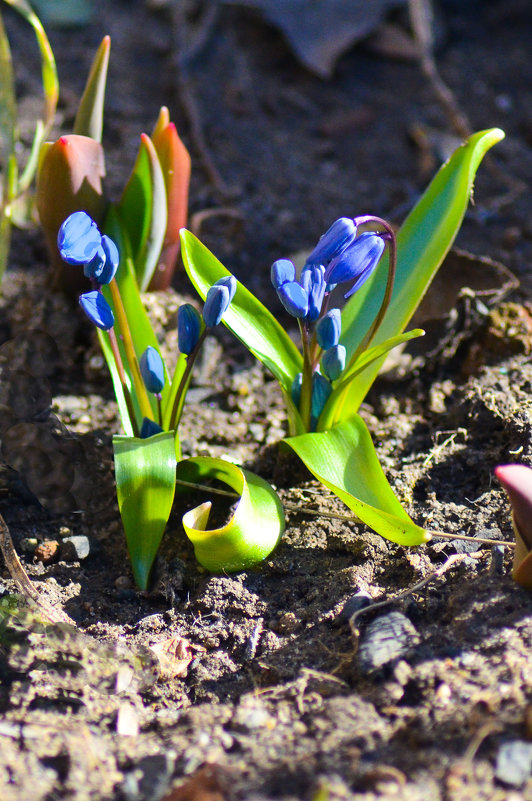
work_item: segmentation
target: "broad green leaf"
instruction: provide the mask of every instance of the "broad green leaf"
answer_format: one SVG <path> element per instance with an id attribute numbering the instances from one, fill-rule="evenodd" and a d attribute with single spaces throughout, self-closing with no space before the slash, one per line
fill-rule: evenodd
<path id="1" fill-rule="evenodd" d="M 116 242 L 120 255 L 120 264 L 116 275 L 116 279 L 128 321 L 134 321 L 134 325 L 130 328 L 136 354 L 139 360 L 146 347 L 151 346 L 160 351 L 159 344 L 142 301 L 131 258 L 127 234 L 115 208 L 111 207 L 108 212 L 103 230 Z M 129 422 L 129 416 L 120 381 L 106 332 L 98 331 L 99 340 L 110 371 L 125 433 L 132 436 L 133 431 Z M 123 360 L 127 371 L 127 361 L 120 330 L 120 321 L 115 314 L 115 327 Z M 170 392 L 170 385 L 167 377 L 162 393 L 163 409 Z M 153 420 L 157 421 L 157 405 L 154 397 L 150 396 Z M 113 306 L 110 290 L 106 285 L 102 290 L 109 303 Z M 142 420 L 142 415 L 137 404 L 137 420 L 140 426 Z M 132 385 L 132 375 L 128 370 L 128 376 Z"/>
<path id="2" fill-rule="evenodd" d="M 284 513 L 280 500 L 270 485 L 257 475 L 223 460 L 209 457 L 197 457 L 179 462 L 177 466 L 177 479 L 195 483 L 211 479 L 219 480 L 233 489 L 240 497 L 231 520 L 221 528 L 207 529 L 211 503 L 207 502 L 183 515 L 183 526 L 187 535 L 192 542 L 198 562 L 209 571 L 216 573 L 242 570 L 257 564 L 266 558 L 278 544 L 284 530 Z"/>
<path id="3" fill-rule="evenodd" d="M 290 392 L 292 382 L 296 374 L 302 370 L 302 358 L 297 348 L 282 327 L 273 316 L 241 283 L 237 281 L 237 290 L 234 298 L 222 321 L 233 333 L 274 375 L 286 391 Z M 217 280 L 230 274 L 209 250 L 188 230 L 181 230 L 182 256 L 189 277 L 201 297 L 205 299 L 208 290 Z"/>
<path id="4" fill-rule="evenodd" d="M 430 534 L 412 521 L 393 492 L 381 468 L 369 433 L 361 417 L 356 415 L 324 432 L 309 433 L 285 439 L 305 464 L 312 474 L 343 501 L 360 520 L 385 538 L 404 546 L 414 546 L 430 540 Z"/>
<path id="5" fill-rule="evenodd" d="M 163 243 L 167 224 L 167 212 L 166 193 L 163 174 L 156 151 L 149 136 L 142 134 L 136 162 L 117 207 L 122 224 L 127 232 L 131 245 L 132 255 L 140 291 L 146 291 L 156 266 Z"/>
<path id="6" fill-rule="evenodd" d="M 351 417 L 354 411 L 346 403 L 348 396 L 347 390 L 352 382 L 357 379 L 360 373 L 368 367 L 371 363 L 385 355 L 395 347 L 417 337 L 423 336 L 425 332 L 421 329 L 414 329 L 391 338 L 380 344 L 369 348 L 361 353 L 352 366 L 338 380 L 320 416 L 318 423 L 318 430 L 326 430 L 335 424 Z"/>
<path id="7" fill-rule="evenodd" d="M 76 116 L 74 126 L 74 133 L 90 137 L 98 142 L 102 140 L 105 94 L 111 41 L 109 36 L 105 36 L 102 41 L 94 58 Z"/>
<path id="8" fill-rule="evenodd" d="M 400 229 L 397 239 L 398 251 L 397 273 L 391 303 L 373 342 L 378 344 L 398 334 L 404 329 L 423 297 L 434 275 L 452 244 L 461 225 L 471 194 L 475 175 L 481 161 L 487 151 L 504 137 L 504 132 L 495 128 L 475 134 L 453 154 L 447 163 L 443 165 Z M 348 357 L 353 354 L 376 316 L 382 300 L 388 268 L 388 259 L 384 258 L 370 280 L 349 300 L 342 313 L 342 343 L 347 347 Z M 382 357 L 372 363 L 347 390 L 346 404 L 352 412 L 358 408 L 376 377 L 384 359 Z"/>
<path id="9" fill-rule="evenodd" d="M 126 537 L 135 580 L 140 589 L 147 590 L 150 572 L 171 511 L 175 490 L 175 470 L 178 457 L 173 432 L 165 432 L 146 439 L 117 436 L 113 438 L 115 469 L 118 503 Z"/>

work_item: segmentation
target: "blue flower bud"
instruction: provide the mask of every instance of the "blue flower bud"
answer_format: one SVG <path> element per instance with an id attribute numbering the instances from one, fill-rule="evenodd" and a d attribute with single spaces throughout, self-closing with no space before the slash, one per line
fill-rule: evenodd
<path id="1" fill-rule="evenodd" d="M 190 355 L 198 342 L 201 331 L 201 317 L 198 311 L 190 304 L 184 304 L 178 308 L 177 320 L 178 336 L 178 343 L 179 349 L 183 354 Z"/>
<path id="2" fill-rule="evenodd" d="M 102 237 L 102 245 L 105 255 L 105 263 L 99 275 L 94 277 L 100 285 L 109 284 L 115 276 L 119 265 L 120 258 L 118 249 L 115 243 L 111 238 L 104 234 Z"/>
<path id="3" fill-rule="evenodd" d="M 103 330 L 108 330 L 112 328 L 114 324 L 114 316 L 111 308 L 101 292 L 95 290 L 90 292 L 82 294 L 79 299 L 79 303 L 86 314 L 95 325 Z"/>
<path id="4" fill-rule="evenodd" d="M 316 326 L 316 335 L 318 344 L 323 350 L 327 350 L 338 344 L 341 332 L 341 313 L 339 308 L 333 308 L 328 311 L 318 322 Z"/>
<path id="5" fill-rule="evenodd" d="M 292 400 L 297 408 L 299 408 L 301 397 L 303 374 L 304 373 L 300 372 L 294 377 L 291 387 L 291 396 Z"/>
<path id="6" fill-rule="evenodd" d="M 353 219 L 343 217 L 335 221 L 321 238 L 316 246 L 311 253 L 307 260 L 307 264 L 324 264 L 341 254 L 355 239 L 357 229 Z"/>
<path id="7" fill-rule="evenodd" d="M 231 303 L 233 299 L 236 292 L 237 287 L 237 283 L 236 278 L 232 275 L 228 275 L 216 281 L 213 286 L 225 286 L 229 291 L 229 303 Z"/>
<path id="8" fill-rule="evenodd" d="M 306 267 L 301 274 L 301 283 L 308 296 L 308 306 L 307 319 L 312 323 L 317 320 L 321 313 L 321 309 L 325 295 L 325 268 L 320 265 L 310 267 Z"/>
<path id="9" fill-rule="evenodd" d="M 230 303 L 230 289 L 226 286 L 214 284 L 208 291 L 203 310 L 203 318 L 207 328 L 212 328 L 219 324 Z"/>
<path id="10" fill-rule="evenodd" d="M 100 244 L 91 260 L 85 263 L 83 269 L 85 276 L 90 279 L 97 280 L 96 276 L 101 274 L 105 266 L 106 258 L 105 252 L 102 244 L 100 240 Z"/>
<path id="11" fill-rule="evenodd" d="M 346 360 L 346 348 L 342 345 L 338 344 L 326 350 L 321 361 L 321 367 L 324 374 L 331 381 L 335 381 L 341 374 L 345 368 Z"/>
<path id="12" fill-rule="evenodd" d="M 313 373 L 312 384 L 311 407 L 311 429 L 314 430 L 320 415 L 323 410 L 332 390 L 331 382 L 317 371 Z"/>
<path id="13" fill-rule="evenodd" d="M 146 439 L 157 434 L 162 432 L 163 430 L 159 425 L 152 420 L 144 416 L 140 432 L 140 439 Z"/>
<path id="14" fill-rule="evenodd" d="M 142 355 L 139 362 L 140 370 L 146 389 L 150 392 L 157 395 L 162 391 L 165 383 L 165 374 L 163 361 L 159 353 L 154 347 L 148 346 Z"/>
<path id="15" fill-rule="evenodd" d="M 271 281 L 275 289 L 279 289 L 284 283 L 295 281 L 296 270 L 294 265 L 289 259 L 279 259 L 272 264 L 271 271 Z"/>
<path id="16" fill-rule="evenodd" d="M 297 318 L 302 319 L 307 316 L 309 307 L 309 300 L 308 295 L 304 288 L 296 281 L 288 281 L 276 290 L 281 302 L 288 313 Z"/>
<path id="17" fill-rule="evenodd" d="M 95 256 L 101 244 L 101 235 L 96 224 L 86 212 L 78 211 L 69 215 L 59 228 L 57 240 L 58 248 L 62 259 L 69 264 L 79 266 L 89 263 Z"/>
<path id="18" fill-rule="evenodd" d="M 328 265 L 325 275 L 325 280 L 329 283 L 340 283 L 350 281 L 355 282 L 345 297 L 350 297 L 368 279 L 380 260 L 385 247 L 385 242 L 381 235 L 374 232 L 365 232 L 355 239 L 353 243 Z"/>

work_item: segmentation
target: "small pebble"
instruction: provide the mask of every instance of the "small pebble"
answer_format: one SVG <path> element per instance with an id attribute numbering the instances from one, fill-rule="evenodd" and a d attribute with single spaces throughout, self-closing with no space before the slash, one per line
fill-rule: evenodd
<path id="1" fill-rule="evenodd" d="M 44 541 L 38 544 L 34 551 L 34 555 L 38 561 L 40 561 L 44 564 L 50 563 L 58 557 L 59 545 L 57 541 L 54 540 L 50 541 Z"/>
<path id="2" fill-rule="evenodd" d="M 414 646 L 419 642 L 419 635 L 410 620 L 400 612 L 394 611 L 378 617 L 370 623 L 361 635 L 358 652 L 358 661 L 361 672 L 366 675 L 404 656 Z"/>
<path id="3" fill-rule="evenodd" d="M 127 589 L 131 588 L 131 581 L 129 577 L 125 575 L 119 575 L 115 580 L 114 585 L 116 589 L 120 590 Z"/>
<path id="4" fill-rule="evenodd" d="M 292 632 L 299 626 L 299 622 L 295 614 L 291 612 L 285 612 L 280 618 L 277 625 L 277 629 L 279 633 L 287 634 Z"/>
<path id="5" fill-rule="evenodd" d="M 515 740 L 501 744 L 496 759 L 495 775 L 498 780 L 507 785 L 518 788 L 525 784 L 525 783 L 532 774 L 532 743 L 519 740 Z"/>
<path id="6" fill-rule="evenodd" d="M 370 595 L 364 591 L 361 590 L 356 593 L 347 599 L 341 611 L 335 620 L 339 623 L 348 622 L 354 614 L 360 610 L 369 606 L 372 600 Z"/>
<path id="7" fill-rule="evenodd" d="M 31 538 L 23 538 L 20 542 L 20 546 L 21 550 L 27 553 L 34 553 L 38 545 L 38 539 L 33 537 Z"/>
<path id="8" fill-rule="evenodd" d="M 83 535 L 75 535 L 63 539 L 60 546 L 60 553 L 62 558 L 67 561 L 85 560 L 90 554 L 91 548 L 89 538 Z"/>
<path id="9" fill-rule="evenodd" d="M 491 555 L 490 572 L 494 575 L 502 575 L 504 572 L 504 546 L 500 545 L 496 545 L 491 547 Z"/>

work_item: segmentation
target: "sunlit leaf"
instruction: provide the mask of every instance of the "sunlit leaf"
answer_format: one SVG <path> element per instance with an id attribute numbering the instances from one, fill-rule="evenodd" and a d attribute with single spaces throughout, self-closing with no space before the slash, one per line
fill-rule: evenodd
<path id="1" fill-rule="evenodd" d="M 273 316 L 239 281 L 235 296 L 222 321 L 275 376 L 287 392 L 290 392 L 292 382 L 295 375 L 302 370 L 302 358 L 297 348 L 282 327 Z M 230 274 L 209 250 L 190 231 L 182 230 L 181 235 L 183 260 L 190 279 L 201 297 L 205 299 L 208 290 L 215 281 Z"/>
<path id="2" fill-rule="evenodd" d="M 250 471 L 244 470 L 224 460 L 207 457 L 197 457 L 179 462 L 177 468 L 177 480 L 199 483 L 209 479 L 216 479 L 226 484 L 240 496 L 235 510 L 229 522 L 220 528 L 207 529 L 211 503 L 207 502 L 186 513 L 182 519 L 185 532 L 193 544 L 197 560 L 204 567 L 213 573 L 238 571 L 258 564 L 270 554 L 280 539 L 284 530 L 284 515 L 283 508 L 276 494 L 268 483 Z"/>
<path id="3" fill-rule="evenodd" d="M 315 432 L 285 439 L 314 476 L 333 492 L 368 526 L 387 539 L 405 546 L 414 546 L 430 540 L 430 534 L 411 520 L 392 490 L 380 466 L 371 438 L 362 418 L 356 415 L 324 432 Z"/>
<path id="4" fill-rule="evenodd" d="M 165 432 L 146 439 L 115 436 L 113 442 L 118 503 L 126 537 L 135 581 L 141 590 L 147 589 L 151 569 L 172 508 L 175 489 L 176 445 L 173 432 Z"/>
<path id="5" fill-rule="evenodd" d="M 105 94 L 111 41 L 109 36 L 105 36 L 102 41 L 93 60 L 85 88 L 78 107 L 74 125 L 74 133 L 90 137 L 100 143 L 102 139 Z"/>
<path id="6" fill-rule="evenodd" d="M 397 335 L 405 328 L 424 295 L 434 275 L 452 244 L 462 222 L 471 194 L 475 175 L 481 161 L 487 151 L 504 137 L 504 132 L 495 128 L 475 134 L 443 165 L 400 229 L 397 237 L 398 251 L 397 273 L 391 304 L 373 342 L 377 344 Z M 342 313 L 343 333 L 341 339 L 349 354 L 353 354 L 376 316 L 382 300 L 389 262 L 384 258 L 370 280 L 350 299 Z M 371 364 L 347 390 L 346 404 L 352 412 L 357 409 L 374 381 L 385 356 Z"/>

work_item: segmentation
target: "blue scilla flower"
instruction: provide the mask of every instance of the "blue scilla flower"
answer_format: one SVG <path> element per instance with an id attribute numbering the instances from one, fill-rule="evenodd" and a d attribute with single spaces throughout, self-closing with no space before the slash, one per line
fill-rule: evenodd
<path id="1" fill-rule="evenodd" d="M 327 350 L 338 344 L 341 332 L 341 313 L 339 308 L 333 308 L 328 311 L 318 322 L 316 326 L 316 336 L 318 344 L 323 350 Z"/>
<path id="2" fill-rule="evenodd" d="M 326 288 L 326 283 L 324 278 L 325 268 L 321 265 L 315 265 L 311 266 L 306 266 L 303 270 L 301 276 L 301 283 L 308 296 L 308 309 L 306 319 L 311 322 L 316 321 L 320 315 Z"/>
<path id="3" fill-rule="evenodd" d="M 86 314 L 93 323 L 102 330 L 110 330 L 114 325 L 114 316 L 111 308 L 102 294 L 97 290 L 82 294 L 79 299 L 79 303 Z"/>
<path id="4" fill-rule="evenodd" d="M 141 439 L 146 439 L 157 434 L 162 432 L 163 430 L 159 425 L 149 418 L 145 417 L 144 416 L 139 435 Z"/>
<path id="5" fill-rule="evenodd" d="M 92 263 L 85 266 L 84 273 L 87 277 L 95 281 L 100 285 L 109 284 L 115 276 L 119 265 L 119 252 L 117 247 L 113 240 L 105 234 L 101 238 L 101 246 L 98 250 L 98 255 L 103 252 L 103 262 L 98 265 Z"/>
<path id="6" fill-rule="evenodd" d="M 321 361 L 321 368 L 325 376 L 331 381 L 335 381 L 341 374 L 345 368 L 346 362 L 346 347 L 338 344 L 326 350 Z"/>
<path id="7" fill-rule="evenodd" d="M 207 293 L 203 310 L 203 318 L 206 328 L 212 328 L 219 324 L 223 316 L 227 310 L 236 291 L 236 279 L 232 276 L 227 276 L 218 281 L 209 289 Z"/>
<path id="8" fill-rule="evenodd" d="M 316 371 L 313 375 L 312 380 L 311 411 L 311 429 L 314 430 L 320 415 L 323 410 L 328 399 L 332 391 L 332 386 L 329 380 L 320 373 Z"/>
<path id="9" fill-rule="evenodd" d="M 79 266 L 84 265 L 92 261 L 101 245 L 101 235 L 96 224 L 86 212 L 78 211 L 69 215 L 59 228 L 57 240 L 58 248 L 62 259 L 69 264 Z"/>
<path id="10" fill-rule="evenodd" d="M 163 361 L 159 353 L 154 347 L 148 346 L 142 355 L 139 362 L 140 370 L 144 383 L 148 391 L 156 395 L 162 391 L 165 383 L 165 374 Z"/>
<path id="11" fill-rule="evenodd" d="M 197 344 L 201 333 L 201 317 L 198 311 L 190 304 L 184 304 L 178 308 L 177 320 L 178 338 L 178 343 L 179 349 L 183 354 L 190 355 Z"/>
<path id="12" fill-rule="evenodd" d="M 287 281 L 277 289 L 277 293 L 280 300 L 287 312 L 298 319 L 303 319 L 307 316 L 309 308 L 309 297 L 307 292 L 302 285 L 295 281 Z"/>
<path id="13" fill-rule="evenodd" d="M 275 289 L 279 289 L 284 283 L 295 281 L 296 270 L 293 262 L 287 259 L 279 259 L 274 262 L 271 268 L 271 280 Z"/>
<path id="14" fill-rule="evenodd" d="M 325 279 L 327 283 L 341 283 L 355 281 L 345 296 L 346 299 L 356 292 L 370 276 L 380 260 L 385 247 L 385 242 L 381 235 L 374 232 L 365 232 L 355 239 L 353 243 L 331 262 L 325 271 Z"/>
<path id="15" fill-rule="evenodd" d="M 335 221 L 321 238 L 307 259 L 307 264 L 326 264 L 332 259 L 341 254 L 355 240 L 357 228 L 354 219 L 343 217 Z"/>

